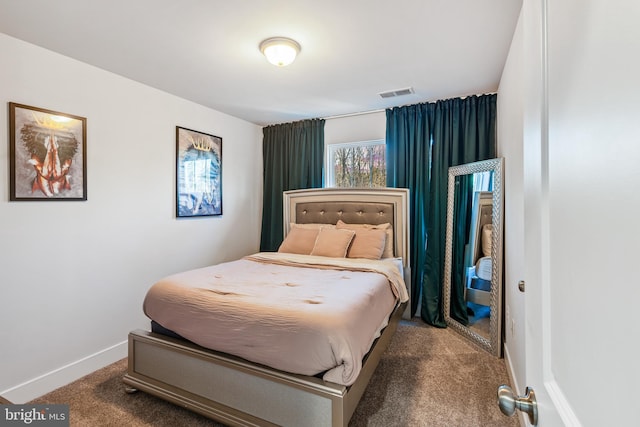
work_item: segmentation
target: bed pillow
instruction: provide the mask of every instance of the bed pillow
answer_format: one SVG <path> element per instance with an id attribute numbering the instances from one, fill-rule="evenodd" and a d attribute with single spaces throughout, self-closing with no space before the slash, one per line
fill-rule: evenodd
<path id="1" fill-rule="evenodd" d="M 309 255 L 313 249 L 317 237 L 319 233 L 319 229 L 310 228 L 292 227 L 285 239 L 279 247 L 278 252 L 298 254 Z"/>
<path id="2" fill-rule="evenodd" d="M 341 220 L 337 221 L 336 228 L 341 229 L 347 229 L 352 230 L 365 229 L 384 230 L 386 235 L 385 245 L 381 258 L 394 258 L 393 241 L 393 229 L 390 223 L 378 224 L 377 225 L 371 224 L 349 224 L 345 223 Z"/>
<path id="3" fill-rule="evenodd" d="M 347 251 L 352 240 L 353 240 L 355 233 L 353 230 L 342 230 L 335 228 L 324 227 L 320 229 L 311 252 L 312 255 L 341 258 L 346 257 Z"/>
<path id="4" fill-rule="evenodd" d="M 290 223 L 290 228 L 296 228 L 294 227 L 303 228 L 316 229 L 318 230 L 323 227 L 334 228 L 336 228 L 336 226 L 332 224 L 312 223 L 301 224 L 295 223 Z"/>
<path id="5" fill-rule="evenodd" d="M 492 234 L 493 228 L 491 224 L 487 224 L 482 227 L 481 231 L 482 237 L 481 235 L 482 252 L 484 256 L 491 256 L 492 244 Z"/>
<path id="6" fill-rule="evenodd" d="M 353 240 L 347 252 L 347 258 L 363 258 L 377 260 L 381 258 L 384 251 L 387 236 L 385 230 L 368 228 L 362 228 L 354 230 L 355 234 Z"/>

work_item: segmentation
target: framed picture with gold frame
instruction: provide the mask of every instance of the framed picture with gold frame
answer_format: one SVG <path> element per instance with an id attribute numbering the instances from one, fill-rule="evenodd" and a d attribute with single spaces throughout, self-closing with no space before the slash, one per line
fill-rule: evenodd
<path id="1" fill-rule="evenodd" d="M 177 126 L 176 131 L 177 160 L 176 171 L 176 217 L 182 217 L 213 216 L 222 215 L 222 138 L 209 134 Z"/>
<path id="2" fill-rule="evenodd" d="M 10 102 L 9 106 L 10 160 L 10 201 L 87 201 L 86 162 L 86 118 L 46 109 Z"/>

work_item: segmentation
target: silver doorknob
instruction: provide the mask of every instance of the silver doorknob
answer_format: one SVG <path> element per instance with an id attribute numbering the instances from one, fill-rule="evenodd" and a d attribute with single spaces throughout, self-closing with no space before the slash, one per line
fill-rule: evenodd
<path id="1" fill-rule="evenodd" d="M 514 416 L 516 409 L 520 410 L 528 414 L 530 423 L 534 426 L 537 425 L 538 419 L 537 403 L 535 398 L 535 394 L 533 389 L 526 387 L 525 392 L 525 396 L 521 396 L 517 397 L 511 388 L 506 385 L 500 385 L 497 392 L 498 404 L 502 413 L 508 416 Z"/>

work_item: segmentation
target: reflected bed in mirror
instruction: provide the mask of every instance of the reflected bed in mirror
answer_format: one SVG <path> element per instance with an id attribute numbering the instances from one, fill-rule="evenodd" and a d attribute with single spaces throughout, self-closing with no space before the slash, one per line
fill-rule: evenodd
<path id="1" fill-rule="evenodd" d="M 503 186 L 502 175 L 504 159 L 498 158 L 453 167 L 449 168 L 446 243 L 443 290 L 444 300 L 443 309 L 447 325 L 453 328 L 493 355 L 500 357 L 502 352 L 502 315 L 501 311 L 502 299 Z"/>

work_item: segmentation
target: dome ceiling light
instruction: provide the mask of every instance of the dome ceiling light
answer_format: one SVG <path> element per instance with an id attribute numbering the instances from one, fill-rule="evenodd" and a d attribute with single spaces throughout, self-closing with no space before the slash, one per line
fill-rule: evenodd
<path id="1" fill-rule="evenodd" d="M 292 63 L 301 49 L 300 45 L 294 40 L 283 37 L 273 37 L 262 41 L 259 46 L 260 50 L 265 56 L 270 63 L 279 67 L 283 67 Z"/>

